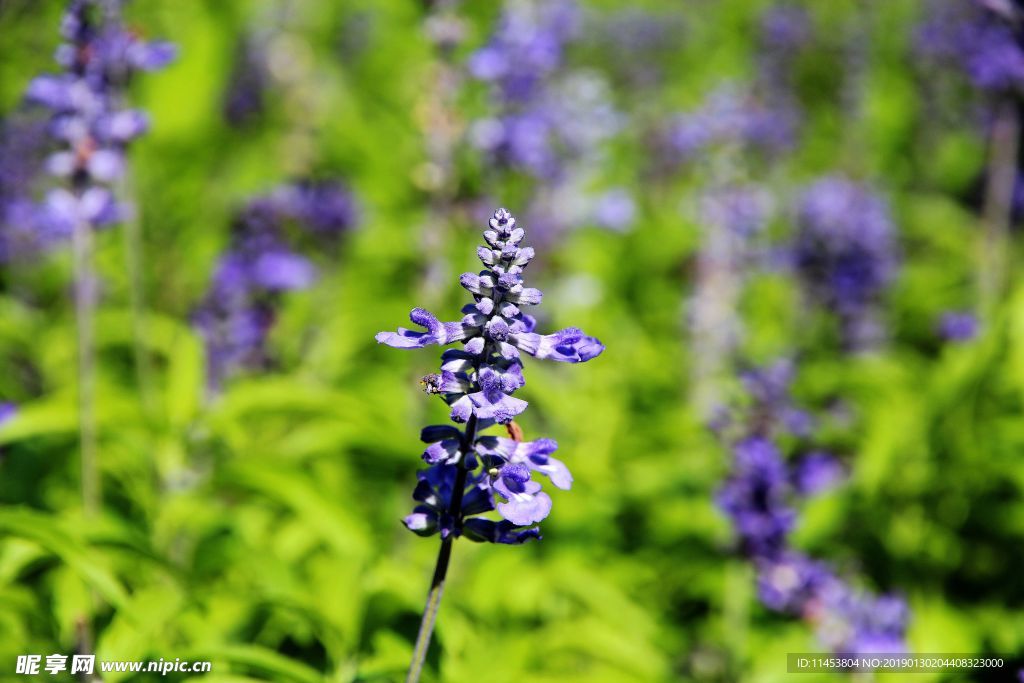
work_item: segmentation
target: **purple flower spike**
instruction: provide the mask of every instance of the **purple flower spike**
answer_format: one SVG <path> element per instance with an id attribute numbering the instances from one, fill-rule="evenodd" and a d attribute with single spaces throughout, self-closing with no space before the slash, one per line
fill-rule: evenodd
<path id="1" fill-rule="evenodd" d="M 877 596 L 845 582 L 828 564 L 814 560 L 790 547 L 789 534 L 796 522 L 795 498 L 823 492 L 847 474 L 838 460 L 820 450 L 803 453 L 790 468 L 774 438 L 780 432 L 804 438 L 810 436 L 810 422 L 799 433 L 787 425 L 794 413 L 802 413 L 793 403 L 788 390 L 795 370 L 791 362 L 784 360 L 760 369 L 749 371 L 742 376 L 750 404 L 746 409 L 715 421 L 719 436 L 731 442 L 734 455 L 733 470 L 718 493 L 718 505 L 729 518 L 739 542 L 739 551 L 756 567 L 758 598 L 768 609 L 802 618 L 814 625 L 820 640 L 835 653 L 904 653 L 908 613 L 904 600 L 891 596 Z"/>
<path id="2" fill-rule="evenodd" d="M 309 259 L 295 251 L 289 243 L 287 226 L 294 224 L 333 245 L 338 237 L 334 232 L 327 236 L 308 222 L 324 208 L 316 205 L 319 200 L 334 202 L 329 194 L 302 195 L 303 201 L 296 201 L 296 190 L 307 185 L 301 181 L 250 200 L 235 214 L 231 246 L 219 259 L 210 288 L 193 318 L 206 342 L 209 386 L 217 390 L 227 377 L 242 368 L 260 368 L 267 365 L 269 357 L 264 347 L 274 321 L 276 303 L 283 293 L 310 288 L 316 278 L 316 269 Z M 434 320 L 424 311 L 413 320 Z M 322 212 L 331 213 L 329 206 Z"/>
<path id="3" fill-rule="evenodd" d="M 853 348 L 863 348 L 874 340 L 873 310 L 887 287 L 895 278 L 899 260 L 893 223 L 886 202 L 867 186 L 839 177 L 826 177 L 809 186 L 800 199 L 798 210 L 798 232 L 794 249 L 795 266 L 807 292 L 813 300 L 836 313 L 842 324 L 847 345 Z"/>
<path id="4" fill-rule="evenodd" d="M 425 392 L 438 395 L 449 405 L 451 421 L 466 427 L 430 426 L 420 436 L 428 445 L 421 457 L 432 467 L 422 472 L 413 498 L 421 504 L 404 520 L 407 527 L 419 535 L 441 534 L 442 538 L 464 535 L 475 541 L 514 544 L 541 537 L 535 525 L 551 512 L 552 499 L 532 477 L 533 473 L 543 474 L 556 488 L 568 490 L 574 480 L 563 462 L 550 456 L 559 446 L 551 439 L 523 442 L 512 420 L 527 408 L 528 402 L 512 395 L 526 384 L 519 351 L 540 359 L 577 363 L 592 360 L 604 351 L 603 343 L 573 327 L 547 335 L 535 333 L 536 319 L 521 312 L 521 306 L 539 304 L 541 291 L 525 286 L 522 273 L 534 255 L 534 249 L 520 246 L 526 234 L 509 212 L 500 208 L 491 218 L 483 235 L 486 244 L 476 251 L 486 270 L 461 275 L 460 283 L 474 298 L 462 310 L 464 316 L 460 322 L 444 323 L 422 308 L 413 309 L 410 318 L 425 331 L 406 330 L 377 333 L 376 341 L 395 348 L 416 348 L 460 342 L 464 346 L 443 351 L 441 372 L 422 378 Z M 483 429 L 504 424 L 513 438 L 481 434 Z M 495 509 L 505 519 L 498 521 L 470 517 Z"/>
<path id="5" fill-rule="evenodd" d="M 123 108 L 121 101 L 128 85 L 137 72 L 161 68 L 173 60 L 177 50 L 170 43 L 144 43 L 120 21 L 120 0 L 71 0 L 64 15 L 61 30 L 64 41 L 57 50 L 56 60 L 62 68 L 62 73 L 39 76 L 30 82 L 25 93 L 26 102 L 49 110 L 50 119 L 47 133 L 58 146 L 44 164 L 50 174 L 63 180 L 64 187 L 49 194 L 45 203 L 28 214 L 21 205 L 16 217 L 23 226 L 28 221 L 38 247 L 70 237 L 75 226 L 91 229 L 101 228 L 121 220 L 126 213 L 106 187 L 118 180 L 124 173 L 126 152 L 131 142 L 149 128 L 149 119 L 143 112 Z M 0 214 L 0 224 L 6 224 L 12 217 L 6 207 Z M 0 185 L 0 202 L 6 203 L 3 189 Z"/>

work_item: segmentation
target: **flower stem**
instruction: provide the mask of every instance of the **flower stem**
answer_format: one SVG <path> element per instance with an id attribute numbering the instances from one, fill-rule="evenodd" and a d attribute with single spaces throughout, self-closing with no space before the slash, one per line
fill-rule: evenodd
<path id="1" fill-rule="evenodd" d="M 1012 217 L 1013 192 L 1017 174 L 1016 159 L 1021 132 L 1016 103 L 1012 98 L 1006 97 L 998 103 L 990 137 L 989 167 L 983 212 L 983 227 L 979 279 L 982 311 L 988 312 L 998 303 L 1007 278 L 1009 245 L 1009 230 Z"/>
<path id="2" fill-rule="evenodd" d="M 141 398 L 143 408 L 149 414 L 153 410 L 152 387 L 152 369 L 148 353 L 145 299 L 143 281 L 143 263 L 144 259 L 141 223 L 137 211 L 133 210 L 123 223 L 123 232 L 125 252 L 125 261 L 128 277 L 132 329 L 134 361 L 137 389 Z M 126 203 L 128 198 L 134 195 L 131 177 L 126 174 L 122 179 L 118 189 L 120 198 Z"/>
<path id="3" fill-rule="evenodd" d="M 449 536 L 442 541 L 434 574 L 417 637 L 408 673 L 406 679 L 406 683 L 418 683 L 429 646 L 444 589 L 445 579 L 452 549 L 453 537 Z"/>
<path id="4" fill-rule="evenodd" d="M 75 309 L 78 349 L 78 414 L 81 461 L 81 489 L 83 510 L 86 518 L 94 517 L 98 513 L 100 505 L 100 482 L 97 459 L 96 428 L 94 407 L 95 391 L 95 350 L 94 327 L 95 289 L 93 266 L 93 237 L 92 227 L 88 222 L 79 220 L 73 230 L 74 272 L 75 286 Z"/>
<path id="5" fill-rule="evenodd" d="M 455 533 L 461 525 L 461 516 L 455 511 L 461 511 L 468 470 L 464 458 L 459 462 L 450 505 L 449 512 L 455 520 L 456 527 L 451 534 L 442 539 L 437 561 L 421 623 L 417 636 L 409 669 L 405 683 L 418 683 L 431 639 L 445 584 Z M 463 438 L 462 453 L 468 453 L 476 439 L 477 419 L 475 414 L 469 417 Z"/>

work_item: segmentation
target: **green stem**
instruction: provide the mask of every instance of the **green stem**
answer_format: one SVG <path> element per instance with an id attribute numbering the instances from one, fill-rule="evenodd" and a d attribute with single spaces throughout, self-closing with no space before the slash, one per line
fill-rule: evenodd
<path id="1" fill-rule="evenodd" d="M 128 276 L 129 293 L 133 338 L 133 349 L 136 380 L 143 407 L 149 413 L 152 409 L 152 369 L 147 351 L 147 332 L 145 318 L 145 305 L 143 285 L 143 265 L 144 261 L 141 224 L 136 211 L 132 211 L 130 216 L 123 222 L 126 269 Z M 131 182 L 126 174 L 119 187 L 120 198 L 127 203 L 127 198 L 132 196 Z"/>
<path id="2" fill-rule="evenodd" d="M 1012 213 L 1013 190 L 1017 172 L 1016 161 L 1021 132 L 1016 101 L 1005 96 L 998 105 L 990 139 L 989 166 L 983 213 L 983 230 L 979 269 L 979 283 L 982 312 L 989 313 L 998 302 L 1005 285 L 1008 273 L 1009 231 Z"/>
<path id="3" fill-rule="evenodd" d="M 453 539 L 451 535 L 442 541 L 434 574 L 417 637 L 408 673 L 406 679 L 406 683 L 418 683 L 431 639 L 444 588 L 447 570 L 450 559 Z"/>
<path id="4" fill-rule="evenodd" d="M 94 517 L 99 511 L 101 497 L 96 438 L 95 403 L 95 344 L 94 331 L 95 289 L 93 261 L 94 237 L 91 224 L 78 220 L 73 231 L 74 276 L 75 282 L 75 308 L 78 354 L 78 413 L 81 462 L 81 490 L 83 510 L 86 518 Z"/>

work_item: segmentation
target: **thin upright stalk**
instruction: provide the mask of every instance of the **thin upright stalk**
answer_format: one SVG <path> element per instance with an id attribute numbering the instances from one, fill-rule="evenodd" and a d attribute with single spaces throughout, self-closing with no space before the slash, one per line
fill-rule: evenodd
<path id="1" fill-rule="evenodd" d="M 148 413 L 152 408 L 152 369 L 148 353 L 143 277 L 143 267 L 144 259 L 141 224 L 136 210 L 132 210 L 123 223 L 123 233 L 125 252 L 125 263 L 127 272 L 133 336 L 133 350 L 136 381 L 143 407 Z M 126 174 L 119 186 L 119 198 L 126 202 L 132 194 L 131 180 Z"/>
<path id="2" fill-rule="evenodd" d="M 452 533 L 442 540 L 426 604 L 417 637 L 408 673 L 406 679 L 406 683 L 418 683 L 432 636 L 443 592 L 455 534 Z M 464 466 L 464 460 L 460 460 L 453 489 L 449 512 L 455 520 L 456 525 L 461 525 L 461 517 L 458 513 L 461 509 L 468 470 Z M 466 454 L 475 442 L 478 422 L 474 414 L 468 420 L 462 443 L 462 452 Z M 486 357 L 486 348 L 483 354 Z"/>
<path id="3" fill-rule="evenodd" d="M 406 683 L 418 683 L 431 639 L 444 588 L 446 576 L 451 554 L 453 539 L 451 535 L 442 540 L 436 566 L 413 652 L 409 670 L 406 679 Z"/>
<path id="4" fill-rule="evenodd" d="M 983 211 L 983 230 L 978 274 L 982 311 L 989 312 L 997 304 L 1006 282 L 1009 260 L 1009 231 L 1012 214 L 1013 196 L 1017 173 L 1017 158 L 1020 139 L 1020 123 L 1016 101 L 1010 97 L 1003 97 L 997 106 L 990 137 L 989 163 Z"/>
<path id="5" fill-rule="evenodd" d="M 95 280 L 93 264 L 94 239 L 92 227 L 87 221 L 78 220 L 73 231 L 73 245 L 75 290 L 74 294 L 78 352 L 78 413 L 81 462 L 81 490 L 83 511 L 87 519 L 93 517 L 99 512 L 101 498 L 96 439 L 95 402 L 95 341 L 94 334 Z"/>

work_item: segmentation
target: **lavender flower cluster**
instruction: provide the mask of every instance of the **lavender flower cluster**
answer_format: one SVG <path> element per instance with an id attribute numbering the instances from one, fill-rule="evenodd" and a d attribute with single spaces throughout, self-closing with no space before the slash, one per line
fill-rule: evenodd
<path id="1" fill-rule="evenodd" d="M 175 49 L 170 43 L 143 41 L 124 27 L 119 17 L 120 1 L 73 0 L 64 16 L 61 31 L 65 41 L 57 50 L 56 59 L 64 70 L 61 74 L 40 76 L 31 82 L 26 94 L 27 101 L 47 107 L 52 113 L 48 133 L 61 148 L 48 158 L 45 166 L 54 175 L 67 180 L 68 187 L 50 191 L 39 218 L 45 225 L 44 234 L 51 236 L 69 236 L 75 225 L 84 224 L 95 229 L 114 223 L 122 217 L 124 208 L 118 205 L 109 187 L 123 172 L 125 150 L 131 142 L 146 131 L 149 121 L 142 111 L 122 107 L 119 97 L 136 72 L 159 69 L 174 59 Z"/>
<path id="2" fill-rule="evenodd" d="M 477 253 L 485 268 L 479 273 L 463 273 L 459 282 L 475 299 L 463 308 L 464 318 L 455 322 L 441 322 L 425 309 L 413 309 L 409 318 L 426 331 L 404 329 L 376 334 L 377 342 L 396 348 L 410 349 L 461 342 L 463 347 L 443 352 L 441 372 L 423 377 L 424 391 L 441 397 L 450 407 L 450 418 L 455 425 L 426 426 L 420 437 L 428 445 L 422 456 L 430 467 L 420 472 L 413 496 L 418 504 L 403 523 L 422 537 L 438 533 L 445 539 L 462 535 L 474 541 L 518 544 L 541 535 L 535 524 L 547 517 L 553 503 L 532 476 L 534 472 L 547 476 L 555 487 L 568 490 L 573 479 L 563 462 L 551 457 L 558 445 L 550 438 L 524 442 L 512 420 L 526 409 L 527 402 L 513 395 L 524 383 L 521 353 L 544 359 L 573 363 L 589 361 L 604 352 L 603 344 L 574 327 L 543 336 L 535 331 L 536 319 L 522 311 L 522 307 L 541 303 L 541 291 L 524 285 L 522 272 L 535 255 L 531 247 L 519 247 L 526 234 L 509 212 L 499 208 L 493 215 Z M 480 433 L 498 424 L 508 425 L 510 438 Z M 499 522 L 478 516 L 496 509 L 502 518 Z"/>
<path id="3" fill-rule="evenodd" d="M 983 92 L 1024 94 L 1024 8 L 1018 0 L 972 0 L 968 2 L 950 2 L 936 3 L 919 27 L 916 42 L 917 53 L 933 63 L 958 67 L 966 75 L 974 87 Z"/>
<path id="4" fill-rule="evenodd" d="M 562 132 L 559 127 L 565 123 L 549 97 L 549 80 L 562 65 L 566 44 L 574 34 L 578 23 L 578 13 L 574 2 L 565 0 L 541 5 L 524 2 L 507 3 L 499 21 L 499 25 L 488 44 L 473 54 L 469 63 L 470 74 L 477 79 L 491 84 L 499 111 L 496 116 L 476 121 L 472 138 L 476 145 L 490 153 L 495 163 L 521 169 L 539 178 L 554 179 L 562 170 L 556 146 Z"/>
<path id="5" fill-rule="evenodd" d="M 758 597 L 765 606 L 774 611 L 798 616 L 814 624 L 820 640 L 835 652 L 863 654 L 905 651 L 904 635 L 909 614 L 904 601 L 891 595 L 877 596 L 851 585 L 826 565 L 790 547 L 789 535 L 798 520 L 793 500 L 799 495 L 809 495 L 834 484 L 843 474 L 842 466 L 831 455 L 818 451 L 807 452 L 793 467 L 784 459 L 777 440 L 783 435 L 806 437 L 813 426 L 808 415 L 794 406 L 789 390 L 794 367 L 789 362 L 780 362 L 745 374 L 743 378 L 749 403 L 734 422 L 719 421 L 715 431 L 732 442 L 733 470 L 718 494 L 718 505 L 731 520 L 743 555 L 751 561 L 757 570 Z"/>
<path id="6" fill-rule="evenodd" d="M 568 45 L 579 33 L 582 15 L 574 0 L 539 2 L 532 0 L 507 0 L 496 29 L 487 44 L 471 55 L 468 66 L 471 77 L 490 86 L 492 111 L 472 124 L 469 137 L 471 144 L 486 155 L 488 168 L 523 174 L 537 181 L 559 197 L 538 213 L 545 215 L 534 220 L 535 226 L 547 226 L 546 232 L 590 221 L 604 227 L 620 230 L 630 227 L 635 213 L 632 197 L 620 187 L 594 198 L 583 185 L 592 185 L 591 177 L 602 147 L 622 126 L 620 113 L 612 106 L 607 83 L 595 74 L 567 69 L 565 55 Z M 606 209 L 589 212 L 556 212 L 564 215 L 553 218 L 553 211 L 572 204 Z"/>
<path id="7" fill-rule="evenodd" d="M 879 334 L 874 309 L 886 288 L 895 278 L 899 262 L 892 218 L 885 202 L 867 186 L 841 177 L 832 176 L 820 179 L 808 187 L 798 200 L 797 213 L 798 230 L 793 247 L 794 266 L 812 300 L 836 312 L 839 317 L 846 343 L 853 348 L 869 345 Z"/>
<path id="8" fill-rule="evenodd" d="M 334 245 L 356 220 L 356 209 L 351 195 L 340 183 L 303 181 L 285 186 L 270 194 L 253 199 L 240 210 L 234 219 L 230 248 L 219 259 L 208 291 L 193 318 L 206 343 L 209 386 L 213 389 L 220 387 L 226 378 L 238 369 L 263 367 L 267 365 L 266 340 L 273 325 L 280 293 L 309 288 L 315 278 L 315 268 L 310 260 L 293 249 L 287 238 L 286 224 L 292 222 L 308 233 L 320 248 Z"/>
<path id="9" fill-rule="evenodd" d="M 665 150 L 670 151 L 680 162 L 690 162 L 718 147 L 731 146 L 741 150 L 773 154 L 789 149 L 795 141 L 798 119 L 794 109 L 780 106 L 768 106 L 731 85 L 726 85 L 714 90 L 696 110 L 675 117 L 661 136 Z"/>

